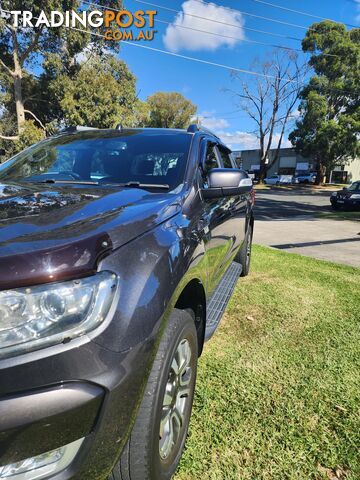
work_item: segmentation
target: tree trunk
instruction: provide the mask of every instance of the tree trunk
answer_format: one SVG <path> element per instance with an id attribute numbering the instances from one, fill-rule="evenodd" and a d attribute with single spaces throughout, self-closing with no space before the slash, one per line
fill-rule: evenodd
<path id="1" fill-rule="evenodd" d="M 19 134 L 21 133 L 24 127 L 25 119 L 25 112 L 22 93 L 22 76 L 21 72 L 20 72 L 15 75 L 14 80 L 14 91 L 16 107 L 17 121 L 18 130 Z"/>
<path id="2" fill-rule="evenodd" d="M 262 127 L 260 127 L 260 150 L 259 154 L 260 158 L 260 163 L 259 180 L 259 184 L 263 184 L 266 177 L 266 167 L 265 163 L 266 159 L 265 148 L 265 140 L 264 135 L 262 129 Z"/>
<path id="3" fill-rule="evenodd" d="M 317 161 L 317 169 L 316 167 L 317 174 L 316 181 L 316 185 L 323 185 L 324 183 L 324 179 L 326 172 L 326 165 L 323 164 L 320 159 L 318 160 Z"/>
<path id="4" fill-rule="evenodd" d="M 260 160 L 260 167 L 259 178 L 259 182 L 260 184 L 264 184 L 264 179 L 266 178 L 267 174 L 267 166 L 265 162 L 266 162 L 266 157 L 262 157 Z"/>
<path id="5" fill-rule="evenodd" d="M 25 122 L 25 112 L 23 99 L 22 86 L 22 80 L 23 76 L 21 59 L 20 58 L 18 42 L 16 31 L 12 31 L 12 35 L 14 47 L 13 55 L 14 69 L 13 75 L 14 87 L 14 93 L 16 109 L 17 120 L 18 134 L 21 134 L 23 130 Z"/>

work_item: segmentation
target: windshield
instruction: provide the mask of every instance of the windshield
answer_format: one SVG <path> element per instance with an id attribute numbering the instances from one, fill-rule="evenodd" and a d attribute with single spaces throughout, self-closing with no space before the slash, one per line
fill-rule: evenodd
<path id="1" fill-rule="evenodd" d="M 349 186 L 348 189 L 350 191 L 360 191 L 360 182 L 355 182 Z"/>
<path id="2" fill-rule="evenodd" d="M 9 181 L 24 182 L 72 182 L 76 183 L 91 182 L 102 184 L 124 184 L 128 183 L 154 185 L 168 186 L 171 190 L 183 183 L 186 165 L 192 136 L 184 132 L 162 132 L 134 130 L 122 133 L 115 131 L 89 131 L 71 135 L 62 135 L 55 138 L 45 140 L 25 150 L 0 166 L 0 181 L 4 183 Z"/>

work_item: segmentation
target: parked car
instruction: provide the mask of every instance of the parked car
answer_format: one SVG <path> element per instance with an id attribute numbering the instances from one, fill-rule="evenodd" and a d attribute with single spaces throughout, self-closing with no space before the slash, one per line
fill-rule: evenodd
<path id="1" fill-rule="evenodd" d="M 360 208 L 360 180 L 352 183 L 349 187 L 345 187 L 341 190 L 332 193 L 330 199 L 331 204 L 333 209 L 346 208 L 351 208 L 355 209 Z"/>
<path id="2" fill-rule="evenodd" d="M 279 175 L 275 174 L 264 179 L 264 183 L 267 185 L 273 185 L 288 184 L 292 184 L 293 180 L 293 176 L 291 175 Z"/>
<path id="3" fill-rule="evenodd" d="M 295 183 L 302 184 L 315 184 L 317 176 L 316 172 L 311 172 L 313 173 L 309 173 L 301 175 L 297 175 L 294 180 Z"/>
<path id="4" fill-rule="evenodd" d="M 249 273 L 254 220 L 253 210 L 254 194 L 251 180 L 245 172 L 234 168 L 229 149 L 211 132 L 192 124 L 187 131 L 159 129 L 125 129 L 103 130 L 74 128 L 28 148 L 0 166 L 0 477 L 15 479 L 60 479 L 166 480 L 172 477 L 184 448 L 192 406 L 198 361 L 204 342 L 214 334 L 238 278 Z"/>

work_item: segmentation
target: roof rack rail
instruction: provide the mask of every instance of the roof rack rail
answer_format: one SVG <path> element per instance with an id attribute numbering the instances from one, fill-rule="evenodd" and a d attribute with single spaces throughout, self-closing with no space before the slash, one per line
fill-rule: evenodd
<path id="1" fill-rule="evenodd" d="M 80 126 L 70 126 L 65 128 L 59 133 L 73 133 L 86 131 L 93 130 L 98 130 L 98 129 L 94 127 Z"/>
<path id="2" fill-rule="evenodd" d="M 201 132 L 206 133 L 215 137 L 219 139 L 219 137 L 210 130 L 203 126 L 198 124 L 192 124 L 188 127 L 187 131 L 188 133 L 192 133 Z"/>

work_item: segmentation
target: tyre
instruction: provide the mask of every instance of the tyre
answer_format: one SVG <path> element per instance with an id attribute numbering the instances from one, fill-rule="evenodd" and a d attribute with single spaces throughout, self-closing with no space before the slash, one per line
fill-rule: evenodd
<path id="1" fill-rule="evenodd" d="M 197 372 L 198 344 L 194 316 L 187 311 L 175 309 L 171 315 L 167 326 L 160 343 L 132 432 L 119 461 L 108 480 L 170 480 L 178 465 L 186 440 L 191 413 Z"/>
<path id="2" fill-rule="evenodd" d="M 279 186 L 280 184 L 280 182 L 278 180 L 276 183 L 276 186 Z"/>
<path id="3" fill-rule="evenodd" d="M 242 265 L 242 269 L 241 276 L 244 277 L 248 275 L 250 271 L 251 258 L 252 248 L 253 230 L 253 226 L 250 222 L 248 229 L 245 240 L 241 248 L 235 258 L 235 260 Z"/>

